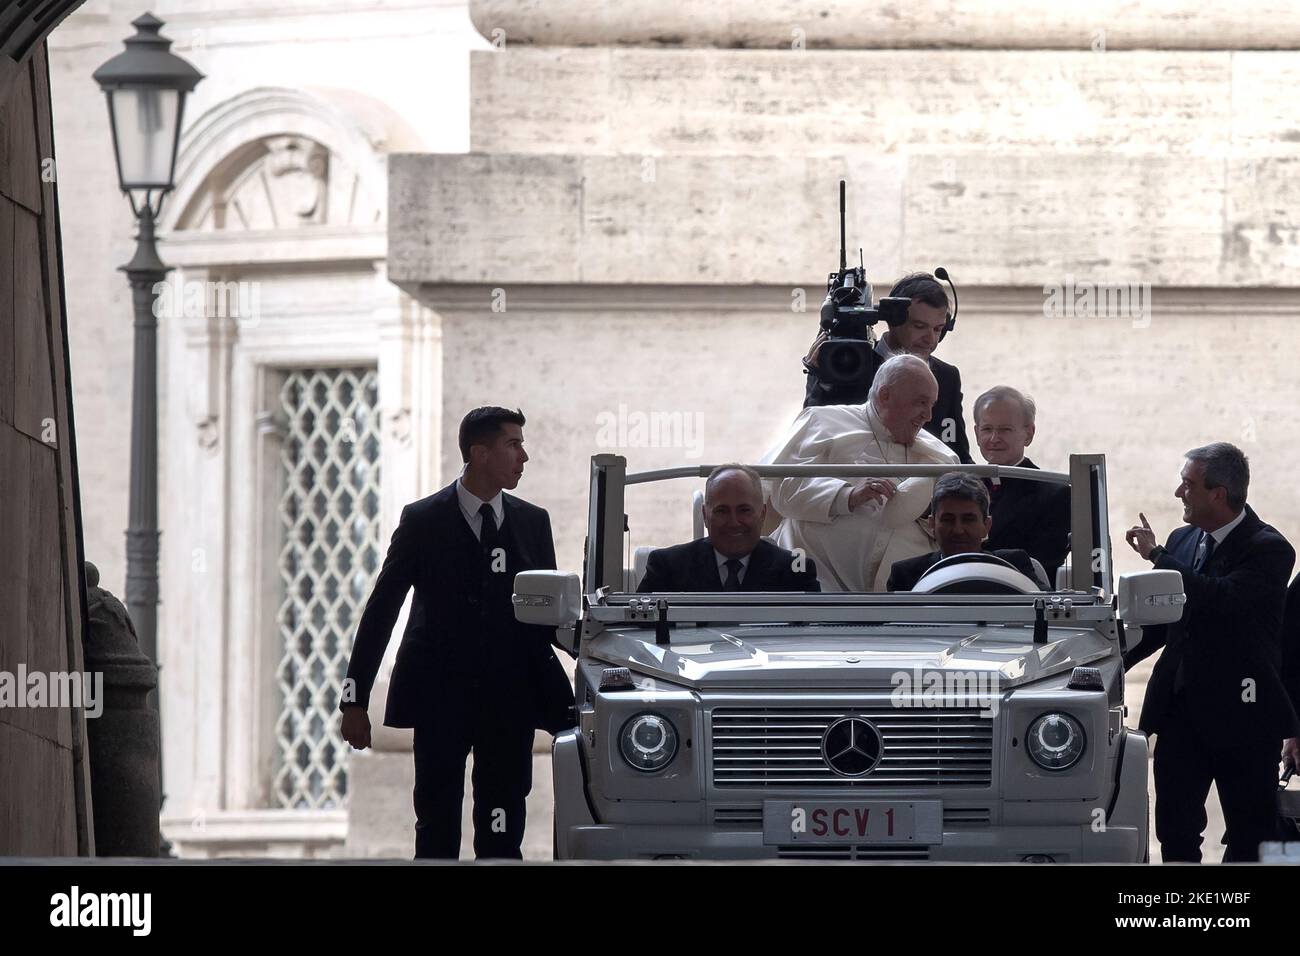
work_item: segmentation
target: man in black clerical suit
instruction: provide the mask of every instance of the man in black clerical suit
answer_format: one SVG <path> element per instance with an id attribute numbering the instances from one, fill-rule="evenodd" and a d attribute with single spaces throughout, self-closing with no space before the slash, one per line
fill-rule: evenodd
<path id="1" fill-rule="evenodd" d="M 813 559 L 797 556 L 760 536 L 767 510 L 760 477 L 751 467 L 730 463 L 713 469 L 706 482 L 703 510 L 706 538 L 650 552 L 645 575 L 637 590 L 642 593 L 682 591 L 821 591 Z"/>
<path id="2" fill-rule="evenodd" d="M 567 725 L 573 690 L 550 647 L 551 630 L 516 622 L 511 599 L 516 572 L 556 567 L 548 512 L 502 490 L 516 488 L 529 457 L 523 447 L 523 414 L 489 405 L 472 410 L 460 424 L 459 443 L 465 467 L 460 477 L 437 493 L 405 507 L 357 629 L 344 688 L 342 734 L 353 747 L 370 746 L 369 697 L 395 621 L 409 589 L 415 591 L 388 692 L 384 725 L 414 728 L 416 857 L 458 858 L 466 756 L 473 750 L 474 849 L 477 857 L 521 858 L 526 798 L 531 786 L 533 728 L 555 731 Z"/>
<path id="3" fill-rule="evenodd" d="M 1227 825 L 1227 862 L 1257 861 L 1259 842 L 1277 838 L 1275 794 L 1280 743 L 1300 731 L 1300 723 L 1282 682 L 1280 634 L 1288 582 L 1296 555 L 1291 545 L 1246 504 L 1249 475 L 1247 457 L 1229 443 L 1216 443 L 1189 451 L 1175 495 L 1183 501 L 1185 526 L 1172 532 L 1162 548 L 1145 518 L 1125 534 L 1132 548 L 1157 568 L 1180 571 L 1187 599 L 1180 622 L 1143 629 L 1142 640 L 1124 656 L 1128 668 L 1163 647 L 1148 684 L 1138 727 L 1156 738 L 1153 767 L 1156 793 L 1155 822 L 1164 861 L 1199 862 L 1206 817 L 1204 806 L 1211 782 L 1216 785 Z"/>
<path id="4" fill-rule="evenodd" d="M 1041 586 L 1046 584 L 1039 575 L 1026 551 L 1016 549 L 990 550 L 984 546 L 993 522 L 990 517 L 988 491 L 980 480 L 972 476 L 956 472 L 942 475 L 935 485 L 932 495 L 930 526 L 940 550 L 895 562 L 892 566 L 887 585 L 888 591 L 911 591 L 930 567 L 944 558 L 959 554 L 986 553 L 1003 559 Z"/>
<path id="5" fill-rule="evenodd" d="M 990 513 L 994 522 L 986 546 L 990 549 L 1023 549 L 1041 564 L 1048 577 L 1048 585 L 1054 588 L 1057 570 L 1064 561 L 1069 547 L 1070 521 L 1070 492 L 1068 486 L 1015 478 L 985 480 L 990 493 Z M 979 396 L 974 405 L 975 434 L 982 455 L 989 464 L 1038 469 L 1025 455 L 1025 450 L 1034 438 L 1036 407 L 1031 398 L 1008 386 L 995 386 Z"/>
<path id="6" fill-rule="evenodd" d="M 951 448 L 963 463 L 972 463 L 963 411 L 960 372 L 956 367 L 937 358 L 932 354 L 944 336 L 949 317 L 949 302 L 942 285 L 929 273 L 916 273 L 904 277 L 891 289 L 890 296 L 911 298 L 906 322 L 895 328 L 888 328 L 877 340 L 871 363 L 861 381 L 843 385 L 823 383 L 818 370 L 818 355 L 827 333 L 819 335 L 804 363 L 807 379 L 804 407 L 838 404 L 865 404 L 874 373 L 885 360 L 897 354 L 913 354 L 927 361 L 940 389 L 930 419 L 924 428 Z"/>

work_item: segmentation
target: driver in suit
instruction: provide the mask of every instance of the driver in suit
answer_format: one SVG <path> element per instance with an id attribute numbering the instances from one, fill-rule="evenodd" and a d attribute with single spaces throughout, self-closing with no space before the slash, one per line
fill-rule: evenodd
<path id="1" fill-rule="evenodd" d="M 989 492 L 982 481 L 968 474 L 955 472 L 940 476 L 934 487 L 929 523 L 940 550 L 893 563 L 887 586 L 888 591 L 911 591 L 929 568 L 942 559 L 960 554 L 987 553 L 1006 561 L 1042 587 L 1047 588 L 1046 574 L 1026 551 L 1018 549 L 985 550 L 984 544 L 992 528 Z"/>

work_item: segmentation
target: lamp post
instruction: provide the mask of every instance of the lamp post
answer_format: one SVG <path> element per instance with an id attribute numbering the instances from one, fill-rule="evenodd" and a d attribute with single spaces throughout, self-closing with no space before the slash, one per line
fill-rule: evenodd
<path id="1" fill-rule="evenodd" d="M 92 76 L 106 94 L 120 188 L 127 196 L 138 225 L 136 249 L 131 261 L 119 268 L 126 273 L 132 290 L 134 325 L 129 515 L 126 542 L 125 602 L 143 653 L 158 665 L 157 626 L 159 533 L 157 495 L 157 317 L 154 310 L 157 286 L 164 281 L 168 268 L 158 256 L 154 228 L 165 196 L 172 188 L 185 99 L 203 77 L 191 64 L 170 52 L 171 42 L 160 35 L 163 22 L 147 12 L 131 22 L 137 33 L 125 40 L 125 51 L 105 62 Z M 162 790 L 162 751 L 158 755 L 160 808 L 165 796 Z M 159 849 L 162 856 L 172 855 L 166 840 Z M 161 721 L 161 692 L 157 692 L 158 714 Z"/>
<path id="2" fill-rule="evenodd" d="M 136 250 L 131 261 L 119 268 L 128 275 L 134 306 L 134 338 L 129 510 L 126 546 L 125 602 L 146 656 L 158 663 L 157 626 L 159 536 L 157 506 L 157 318 L 154 311 L 156 285 L 164 281 L 168 268 L 158 256 L 154 230 L 164 197 L 174 187 L 174 172 L 185 99 L 203 77 L 190 63 L 170 52 L 171 41 L 159 35 L 163 22 L 147 12 L 131 22 L 137 33 L 125 40 L 125 51 L 105 62 L 92 76 L 106 94 L 120 188 L 127 196 L 138 225 Z"/>

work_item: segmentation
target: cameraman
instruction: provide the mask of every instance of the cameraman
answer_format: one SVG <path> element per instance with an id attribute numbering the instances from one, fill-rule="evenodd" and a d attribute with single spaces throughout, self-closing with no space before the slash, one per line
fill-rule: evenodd
<path id="1" fill-rule="evenodd" d="M 804 362 L 807 378 L 805 407 L 838 404 L 860 404 L 865 403 L 875 370 L 887 359 L 898 354 L 912 354 L 927 361 L 938 383 L 939 392 L 931 420 L 924 426 L 926 430 L 949 446 L 963 463 L 972 463 L 962 408 L 960 373 L 956 367 L 936 358 L 932 354 L 943 336 L 949 313 L 949 301 L 941 283 L 929 273 L 913 273 L 900 280 L 890 291 L 889 296 L 911 298 L 906 322 L 894 328 L 888 328 L 876 342 L 874 362 L 859 382 L 841 385 L 821 383 L 818 371 L 818 353 L 828 334 L 823 331 L 817 338 Z"/>

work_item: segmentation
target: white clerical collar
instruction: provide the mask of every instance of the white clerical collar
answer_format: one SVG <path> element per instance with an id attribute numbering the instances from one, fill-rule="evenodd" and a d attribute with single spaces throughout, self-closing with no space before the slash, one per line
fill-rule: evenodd
<path id="1" fill-rule="evenodd" d="M 1002 467 L 1020 467 L 1023 465 L 1026 456 L 1023 455 L 1014 465 L 1006 466 L 999 466 Z M 990 479 L 991 483 L 996 486 L 1000 486 L 1002 479 L 997 476 L 992 476 Z"/>
<path id="2" fill-rule="evenodd" d="M 1246 514 L 1244 506 L 1234 519 L 1211 533 L 1215 540 L 1216 546 L 1221 545 L 1227 537 L 1242 521 Z"/>
<path id="3" fill-rule="evenodd" d="M 484 501 L 463 485 L 463 473 L 456 483 L 456 490 L 460 506 L 467 519 L 469 519 L 472 527 L 476 527 L 475 522 L 479 517 L 479 511 Z M 499 490 L 493 498 L 488 502 L 492 507 L 498 528 L 502 525 L 503 517 L 503 493 Z"/>

